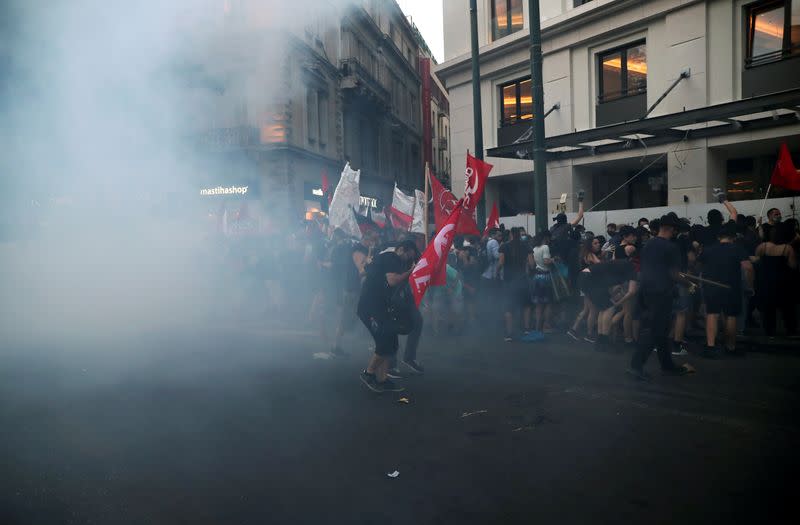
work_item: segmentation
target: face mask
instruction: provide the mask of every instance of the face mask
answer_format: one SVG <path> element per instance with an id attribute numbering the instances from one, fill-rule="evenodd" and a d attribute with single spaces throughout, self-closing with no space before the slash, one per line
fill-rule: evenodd
<path id="1" fill-rule="evenodd" d="M 525 242 L 528 240 L 528 236 L 527 235 L 523 235 L 522 237 L 521 235 L 521 239 L 524 243 Z"/>

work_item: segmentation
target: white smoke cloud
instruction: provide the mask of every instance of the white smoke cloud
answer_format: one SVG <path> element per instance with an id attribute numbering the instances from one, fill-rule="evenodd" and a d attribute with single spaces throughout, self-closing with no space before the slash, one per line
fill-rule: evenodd
<path id="1" fill-rule="evenodd" d="M 300 34 L 308 23 L 339 15 L 346 2 L 215 0 L 188 0 L 117 2 L 90 0 L 39 2 L 7 0 L 0 9 L 0 139 L 5 151 L 0 157 L 0 223 L 3 229 L 0 241 L 0 339 L 13 339 L 114 336 L 181 322 L 194 323 L 217 313 L 221 276 L 213 266 L 216 246 L 209 245 L 199 218 L 179 206 L 187 196 L 199 196 L 199 175 L 210 169 L 194 147 L 192 137 L 206 128 L 254 124 L 270 106 L 290 98 L 279 75 L 286 53 L 287 33 Z"/>

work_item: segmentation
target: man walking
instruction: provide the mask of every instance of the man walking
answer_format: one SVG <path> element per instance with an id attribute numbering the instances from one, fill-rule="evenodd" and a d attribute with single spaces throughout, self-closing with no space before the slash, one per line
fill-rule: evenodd
<path id="1" fill-rule="evenodd" d="M 644 248 L 641 257 L 641 287 L 639 295 L 644 324 L 650 328 L 647 336 L 642 338 L 632 358 L 628 372 L 640 380 L 649 380 L 650 376 L 644 370 L 645 363 L 655 347 L 657 351 L 663 374 L 679 376 L 691 372 L 685 365 L 676 366 L 672 360 L 669 333 L 672 316 L 673 293 L 675 285 L 684 280 L 679 276 L 680 260 L 680 251 L 672 239 L 683 225 L 676 216 L 668 214 L 660 219 L 657 236 L 651 239 Z"/>

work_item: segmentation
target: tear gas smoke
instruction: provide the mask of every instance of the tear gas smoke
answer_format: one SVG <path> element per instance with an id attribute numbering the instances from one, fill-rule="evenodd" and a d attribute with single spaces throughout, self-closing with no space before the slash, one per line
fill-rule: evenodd
<path id="1" fill-rule="evenodd" d="M 0 158 L 0 284 L 0 339 L 7 343 L 15 341 L 114 338 L 159 327 L 207 322 L 225 315 L 228 304 L 222 296 L 237 285 L 235 275 L 218 266 L 220 246 L 213 241 L 196 205 L 207 174 L 237 169 L 203 155 L 194 139 L 206 130 L 257 124 L 271 105 L 296 97 L 281 77 L 290 33 L 301 34 L 304 27 L 338 15 L 346 2 L 294 1 L 196 0 L 117 2 L 86 0 L 39 2 L 12 0 L 0 6 L 0 139 L 4 151 Z"/>

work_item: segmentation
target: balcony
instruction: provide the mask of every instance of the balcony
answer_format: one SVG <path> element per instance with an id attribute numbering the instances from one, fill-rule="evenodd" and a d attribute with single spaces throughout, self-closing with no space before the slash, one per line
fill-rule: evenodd
<path id="1" fill-rule="evenodd" d="M 381 105 L 388 105 L 391 97 L 389 91 L 382 86 L 377 78 L 355 58 L 348 58 L 340 61 L 340 69 L 342 76 L 340 83 L 340 88 L 346 92 L 350 92 L 359 96 L 365 97 Z"/>
<path id="2" fill-rule="evenodd" d="M 497 129 L 497 143 L 498 147 L 512 144 L 530 129 L 532 124 L 530 120 L 525 121 L 514 124 L 503 125 Z"/>
<path id="3" fill-rule="evenodd" d="M 637 120 L 643 117 L 647 111 L 647 94 L 645 92 L 606 101 L 598 99 L 598 103 L 596 107 L 596 126 L 602 126 L 629 121 Z"/>

